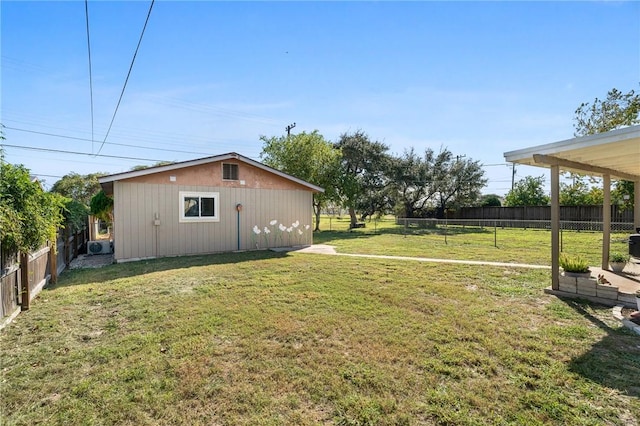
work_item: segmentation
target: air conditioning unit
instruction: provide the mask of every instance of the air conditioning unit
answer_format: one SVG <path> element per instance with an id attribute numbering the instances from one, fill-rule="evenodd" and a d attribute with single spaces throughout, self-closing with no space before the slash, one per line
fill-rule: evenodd
<path id="1" fill-rule="evenodd" d="M 87 246 L 88 248 L 88 254 L 108 254 L 112 253 L 112 242 L 105 240 L 101 241 L 89 241 Z"/>

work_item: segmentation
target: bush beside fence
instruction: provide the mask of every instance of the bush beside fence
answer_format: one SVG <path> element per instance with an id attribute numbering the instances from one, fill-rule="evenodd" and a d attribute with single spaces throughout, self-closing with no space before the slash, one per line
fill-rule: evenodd
<path id="1" fill-rule="evenodd" d="M 20 311 L 29 309 L 30 303 L 44 287 L 51 281 L 55 282 L 57 275 L 63 271 L 78 254 L 86 250 L 88 239 L 88 227 L 74 233 L 63 230 L 59 231 L 56 243 L 57 253 L 52 249 L 52 244 L 29 254 L 21 253 L 17 256 L 4 253 L 2 257 L 3 261 L 2 268 L 0 272 L 0 329 L 10 322 Z"/>

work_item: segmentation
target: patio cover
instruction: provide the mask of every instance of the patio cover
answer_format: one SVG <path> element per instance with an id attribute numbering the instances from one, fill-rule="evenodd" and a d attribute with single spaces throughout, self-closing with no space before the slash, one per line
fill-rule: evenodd
<path id="1" fill-rule="evenodd" d="M 551 172 L 551 219 L 552 241 L 552 289 L 558 290 L 559 254 L 559 218 L 560 214 L 559 201 L 559 171 L 569 171 L 603 178 L 603 193 L 604 197 L 603 226 L 602 269 L 607 269 L 610 244 L 610 226 L 611 220 L 610 197 L 611 178 L 634 181 L 634 227 L 640 227 L 640 124 L 598 134 L 575 138 L 503 153 L 506 161 L 525 165 L 549 168 Z"/>

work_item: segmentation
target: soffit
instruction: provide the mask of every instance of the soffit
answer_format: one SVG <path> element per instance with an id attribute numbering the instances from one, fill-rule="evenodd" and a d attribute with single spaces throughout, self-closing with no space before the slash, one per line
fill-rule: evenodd
<path id="1" fill-rule="evenodd" d="M 599 134 L 565 140 L 504 153 L 505 161 L 532 166 L 549 167 L 555 164 L 559 165 L 562 170 L 600 176 L 609 173 L 612 177 L 633 180 L 640 180 L 640 125 L 615 130 Z"/>

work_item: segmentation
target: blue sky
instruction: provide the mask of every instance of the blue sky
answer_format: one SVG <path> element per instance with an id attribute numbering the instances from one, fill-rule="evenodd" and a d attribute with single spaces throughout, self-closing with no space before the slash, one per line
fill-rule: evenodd
<path id="1" fill-rule="evenodd" d="M 159 160 L 180 161 L 234 151 L 258 160 L 262 145 L 259 135 L 281 136 L 289 123 L 297 123 L 293 133 L 316 130 L 333 142 L 343 133 L 364 130 L 372 139 L 387 143 L 394 154 L 413 146 L 417 151 L 445 148 L 483 163 L 489 183 L 483 192 L 505 194 L 511 186 L 511 168 L 504 163 L 503 152 L 573 137 L 574 111 L 581 103 L 604 97 L 614 87 L 624 92 L 640 89 L 640 2 L 180 2 L 156 1 L 125 92 L 109 135 L 102 146 L 151 2 L 143 1 L 119 2 L 89 1 L 89 29 L 91 44 L 93 99 L 93 137 L 92 132 L 89 69 L 84 2 L 1 2 L 1 121 L 5 127 L 6 144 L 40 149 L 5 148 L 5 161 L 26 166 L 49 186 L 66 173 L 121 172 L 140 164 L 150 165 Z M 544 169 L 518 167 L 516 177 L 548 175 Z M 51 152 L 44 149 L 123 157 L 130 159 Z"/>

